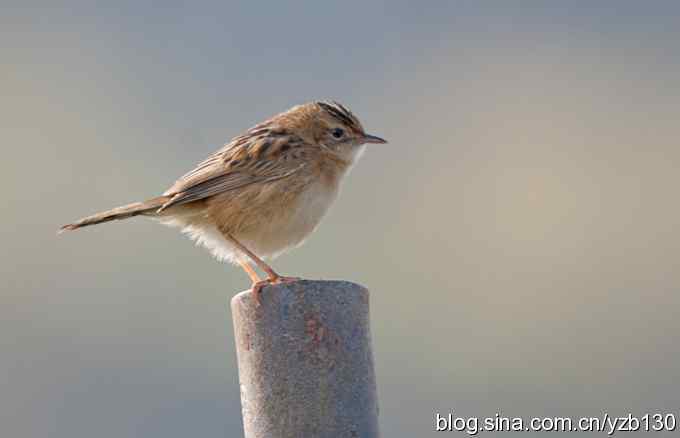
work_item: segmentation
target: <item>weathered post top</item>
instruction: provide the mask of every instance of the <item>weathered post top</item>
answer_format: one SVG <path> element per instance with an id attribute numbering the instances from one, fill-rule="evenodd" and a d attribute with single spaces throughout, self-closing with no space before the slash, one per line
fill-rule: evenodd
<path id="1" fill-rule="evenodd" d="M 231 302 L 234 324 L 245 438 L 375 438 L 379 436 L 377 419 L 378 409 L 369 322 L 369 291 L 362 286 L 345 281 L 300 281 L 269 286 L 262 290 L 260 307 L 256 304 L 249 290 L 236 295 Z"/>

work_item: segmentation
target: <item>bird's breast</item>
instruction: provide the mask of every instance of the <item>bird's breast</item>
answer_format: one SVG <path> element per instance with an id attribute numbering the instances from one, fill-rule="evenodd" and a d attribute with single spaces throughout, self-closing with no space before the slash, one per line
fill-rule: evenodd
<path id="1" fill-rule="evenodd" d="M 282 224 L 282 228 L 286 230 L 295 242 L 294 245 L 301 243 L 303 239 L 315 229 L 336 198 L 338 191 L 338 186 L 337 181 L 330 181 L 326 179 L 321 179 L 311 183 L 300 192 L 293 203 L 292 207 L 288 216 L 287 224 Z"/>
<path id="2" fill-rule="evenodd" d="M 269 205 L 270 213 L 265 221 L 258 221 L 257 226 L 246 231 L 240 238 L 249 243 L 253 251 L 264 257 L 273 257 L 280 254 L 286 250 L 300 245 L 316 228 L 338 195 L 338 180 L 330 180 L 318 175 L 302 187 L 293 188 L 286 192 L 283 186 L 284 180 L 281 180 L 281 199 L 286 198 L 286 203 L 273 202 Z M 291 196 L 290 190 L 295 190 L 295 195 Z"/>

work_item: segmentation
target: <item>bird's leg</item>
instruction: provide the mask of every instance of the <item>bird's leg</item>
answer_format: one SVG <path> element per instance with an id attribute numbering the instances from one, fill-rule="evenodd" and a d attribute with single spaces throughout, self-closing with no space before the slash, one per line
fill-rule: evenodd
<path id="1" fill-rule="evenodd" d="M 261 269 L 266 273 L 269 279 L 273 281 L 280 277 L 270 266 L 246 247 L 237 240 L 231 235 L 225 233 L 225 235 L 230 242 L 235 246 L 245 255 L 250 259 Z"/>
<path id="2" fill-rule="evenodd" d="M 237 240 L 230 234 L 225 232 L 224 235 L 234 246 L 250 259 L 261 269 L 267 274 L 268 278 L 265 280 L 260 280 L 257 274 L 247 262 L 243 261 L 239 262 L 243 268 L 253 281 L 252 290 L 256 302 L 259 306 L 260 301 L 259 296 L 262 288 L 268 284 L 274 284 L 297 281 L 300 278 L 282 276 L 277 273 L 265 262 Z"/>
<path id="3" fill-rule="evenodd" d="M 260 293 L 263 286 L 267 284 L 267 282 L 260 279 L 257 273 L 250 264 L 246 261 L 239 259 L 239 263 L 244 270 L 248 275 L 253 283 L 252 288 L 252 292 L 254 296 L 254 300 L 259 307 L 260 304 Z"/>
<path id="4" fill-rule="evenodd" d="M 261 281 L 261 280 L 255 269 L 246 261 L 242 260 L 239 259 L 239 263 L 244 270 L 254 283 Z"/>

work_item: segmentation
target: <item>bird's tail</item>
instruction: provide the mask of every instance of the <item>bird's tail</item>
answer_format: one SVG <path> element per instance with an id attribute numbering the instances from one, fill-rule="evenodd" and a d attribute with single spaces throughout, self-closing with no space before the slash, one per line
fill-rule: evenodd
<path id="1" fill-rule="evenodd" d="M 167 196 L 160 196 L 146 201 L 133 203 L 89 216 L 81 219 L 76 222 L 62 226 L 58 232 L 74 230 L 84 227 L 114 220 L 120 220 L 129 218 L 134 216 L 146 214 L 154 213 L 170 198 Z"/>

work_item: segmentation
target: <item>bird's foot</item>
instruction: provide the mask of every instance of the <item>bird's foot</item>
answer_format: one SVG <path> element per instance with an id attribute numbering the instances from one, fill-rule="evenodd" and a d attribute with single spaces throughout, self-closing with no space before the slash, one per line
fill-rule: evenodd
<path id="1" fill-rule="evenodd" d="M 288 283 L 300 281 L 302 279 L 299 277 L 279 276 L 276 277 L 276 278 L 272 280 L 272 284 Z"/>
<path id="2" fill-rule="evenodd" d="M 289 283 L 294 282 L 301 280 L 301 278 L 297 277 L 292 277 L 276 275 L 276 276 L 263 280 L 258 281 L 253 284 L 251 289 L 256 305 L 259 307 L 261 303 L 261 292 L 264 287 L 268 285 L 275 284 Z"/>

